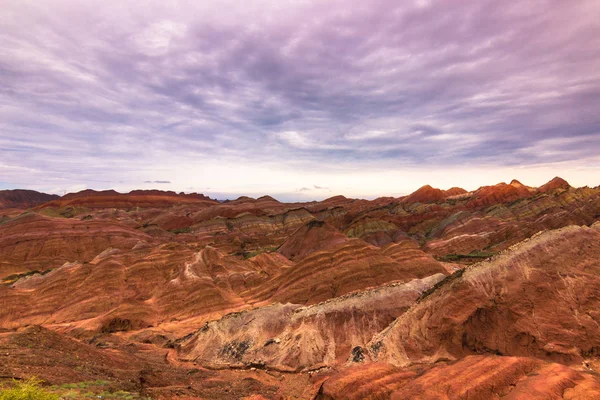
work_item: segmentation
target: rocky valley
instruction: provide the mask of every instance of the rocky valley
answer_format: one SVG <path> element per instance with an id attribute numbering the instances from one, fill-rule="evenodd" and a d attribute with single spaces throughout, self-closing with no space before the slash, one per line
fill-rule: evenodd
<path id="1" fill-rule="evenodd" d="M 59 197 L 31 191 L 0 191 L 0 382 L 39 377 L 51 391 L 70 398 L 125 397 L 132 398 L 271 399 L 600 399 L 600 187 L 574 187 L 557 177 L 541 187 L 529 187 L 515 180 L 468 191 L 458 188 L 443 190 L 424 186 L 406 197 L 365 200 L 336 196 L 319 202 L 283 203 L 269 196 L 220 201 L 201 195 L 142 189 L 128 193 L 88 190 Z"/>

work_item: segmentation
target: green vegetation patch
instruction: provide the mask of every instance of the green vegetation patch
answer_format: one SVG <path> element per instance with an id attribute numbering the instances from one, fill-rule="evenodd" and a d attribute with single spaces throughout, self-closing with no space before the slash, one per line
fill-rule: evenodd
<path id="1" fill-rule="evenodd" d="M 110 382 L 102 380 L 98 380 L 94 381 L 86 381 L 74 383 L 69 383 L 58 386 L 54 386 L 51 388 L 58 389 L 85 389 L 90 387 L 107 386 L 111 383 Z"/>
<path id="2" fill-rule="evenodd" d="M 8 388 L 0 387 L 0 400 L 58 400 L 60 399 L 59 395 L 50 392 L 41 386 L 42 381 L 34 377 L 24 381 L 15 381 L 12 387 Z"/>
<path id="3" fill-rule="evenodd" d="M 10 285 L 14 283 L 21 278 L 38 274 L 44 275 L 53 270 L 49 269 L 48 270 L 42 271 L 36 270 L 30 271 L 23 273 L 12 274 L 2 279 L 2 283 L 8 285 Z"/>
<path id="4" fill-rule="evenodd" d="M 267 247 L 253 251 L 244 251 L 240 253 L 235 253 L 244 257 L 244 259 L 249 259 L 266 252 L 268 253 L 273 252 L 278 250 L 280 246 L 275 246 L 271 247 Z"/>
<path id="5" fill-rule="evenodd" d="M 424 292 L 422 294 L 419 299 L 417 299 L 416 303 L 419 303 L 428 297 L 442 287 L 449 284 L 454 281 L 462 277 L 464 273 L 465 269 L 464 268 L 456 271 L 452 274 L 447 276 L 439 282 Z"/>
<path id="6" fill-rule="evenodd" d="M 78 215 L 85 214 L 89 215 L 90 209 L 83 207 L 75 207 L 69 206 L 61 208 L 55 207 L 47 207 L 40 210 L 37 212 L 40 214 L 55 218 L 72 218 Z"/>
<path id="7" fill-rule="evenodd" d="M 137 393 L 120 390 L 115 391 L 109 390 L 110 382 L 102 380 L 78 382 L 59 385 L 54 385 L 46 388 L 42 387 L 42 380 L 34 377 L 23 381 L 14 380 L 12 384 L 8 387 L 0 386 L 0 400 L 49 400 L 72 399 L 95 399 L 100 398 L 107 399 L 144 400 L 149 399 Z"/>
<path id="8" fill-rule="evenodd" d="M 449 262 L 472 261 L 474 262 L 489 258 L 497 254 L 498 253 L 492 252 L 477 251 L 473 251 L 468 254 L 448 254 L 444 256 L 439 256 L 435 257 L 438 261 Z"/>
<path id="9" fill-rule="evenodd" d="M 119 399 L 134 400 L 149 399 L 146 397 L 142 396 L 138 393 L 121 390 L 110 390 L 111 381 L 97 380 L 95 381 L 87 381 L 50 386 L 49 390 L 50 392 L 58 395 L 60 399 L 96 399 L 100 398 L 107 399 Z"/>
<path id="10" fill-rule="evenodd" d="M 175 234 L 190 233 L 191 233 L 192 229 L 191 226 L 187 226 L 189 227 L 184 227 L 170 230 L 168 231 Z"/>

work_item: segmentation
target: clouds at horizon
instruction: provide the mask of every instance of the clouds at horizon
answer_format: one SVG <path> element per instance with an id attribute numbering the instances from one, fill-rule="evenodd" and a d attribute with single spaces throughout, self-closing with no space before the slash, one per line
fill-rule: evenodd
<path id="1" fill-rule="evenodd" d="M 351 5 L 345 1 L 259 1 L 145 2 L 143 7 L 115 2 L 49 0 L 42 2 L 3 1 L 0 31 L 0 181 L 9 185 L 65 190 L 73 186 L 135 188 L 142 182 L 183 190 L 188 187 L 240 193 L 318 191 L 316 180 L 331 191 L 394 193 L 415 187 L 410 178 L 385 189 L 382 176 L 427 176 L 428 171 L 457 171 L 453 183 L 472 169 L 511 171 L 526 168 L 559 174 L 566 166 L 589 177 L 600 171 L 600 31 L 598 2 L 547 0 L 511 3 L 494 1 L 428 1 L 402 2 L 380 0 Z"/>

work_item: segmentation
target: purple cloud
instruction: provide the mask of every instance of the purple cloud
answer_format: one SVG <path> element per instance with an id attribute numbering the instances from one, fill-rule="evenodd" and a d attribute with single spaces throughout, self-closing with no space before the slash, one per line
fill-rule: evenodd
<path id="1" fill-rule="evenodd" d="M 351 4 L 345 1 L 256 1 L 250 5 L 232 1 L 150 2 L 143 7 L 117 2 L 50 0 L 42 2 L 15 2 L 3 5 L 0 34 L 0 171 L 7 182 L 26 187 L 42 180 L 63 188 L 69 181 L 100 187 L 119 181 L 133 187 L 137 182 L 172 176 L 173 161 L 205 168 L 201 163 L 275 164 L 285 168 L 317 171 L 345 166 L 386 169 L 391 166 L 443 168 L 450 165 L 491 165 L 500 167 L 591 159 L 600 154 L 600 25 L 596 22 L 600 9 L 598 1 L 582 0 L 576 6 L 560 0 L 509 3 L 488 0 L 400 2 L 381 0 Z"/>

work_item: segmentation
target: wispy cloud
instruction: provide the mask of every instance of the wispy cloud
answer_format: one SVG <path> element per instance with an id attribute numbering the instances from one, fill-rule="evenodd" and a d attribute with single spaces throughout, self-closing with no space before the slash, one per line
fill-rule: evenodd
<path id="1" fill-rule="evenodd" d="M 252 176 L 248 171 L 268 170 L 324 172 L 358 169 L 380 172 L 395 168 L 425 168 L 443 170 L 451 165 L 501 167 L 580 161 L 600 154 L 600 26 L 597 22 L 600 6 L 596 0 L 578 0 L 577 6 L 560 0 L 509 3 L 490 0 L 409 2 L 379 0 L 364 2 L 295 0 L 284 3 L 264 0 L 242 3 L 231 0 L 192 2 L 147 2 L 143 8 L 132 3 L 59 0 L 36 2 L 10 2 L 3 4 L 0 27 L 0 172 L 4 181 L 23 187 L 47 182 L 48 187 L 65 187 L 75 184 L 110 187 L 114 181 L 133 189 L 137 182 L 166 183 L 172 180 L 174 186 L 206 185 L 222 191 L 234 186 L 240 190 L 258 188 L 264 176 Z M 290 179 L 273 180 L 274 187 L 311 189 L 312 174 L 299 183 L 288 183 Z M 187 170 L 186 180 L 201 179 L 207 182 L 182 182 L 172 176 Z M 219 168 L 229 171 L 219 178 Z"/>
<path id="2" fill-rule="evenodd" d="M 330 188 L 317 185 L 312 185 L 312 187 L 302 187 L 296 190 L 298 192 L 304 192 L 327 191 L 331 191 Z"/>

